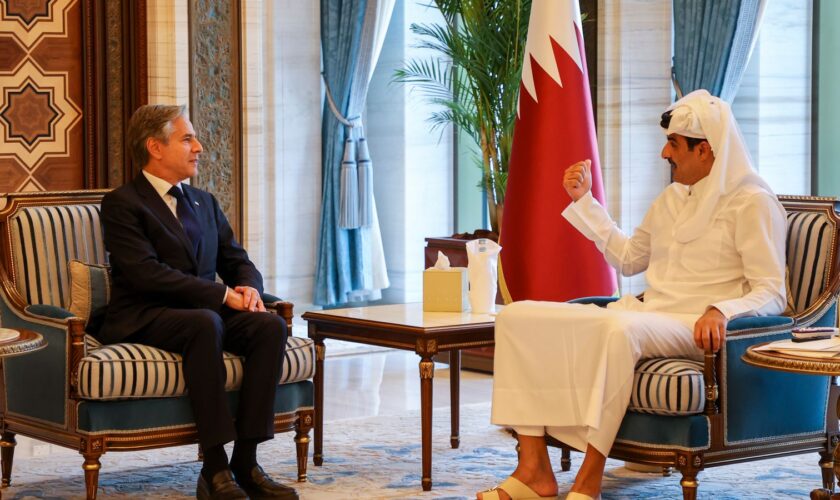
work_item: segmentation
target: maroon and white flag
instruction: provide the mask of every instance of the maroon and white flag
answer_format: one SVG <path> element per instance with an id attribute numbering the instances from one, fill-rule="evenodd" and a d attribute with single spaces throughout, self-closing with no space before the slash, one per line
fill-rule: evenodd
<path id="1" fill-rule="evenodd" d="M 520 88 L 518 117 L 515 125 L 500 244 L 505 249 L 501 252 L 502 290 L 506 300 L 535 300 L 564 301 L 581 296 L 612 295 L 616 290 L 615 273 L 595 246 L 560 215 L 571 201 L 563 186 L 563 176 L 566 168 L 576 162 L 591 158 L 592 193 L 603 205 L 604 194 L 588 80 L 579 6 L 577 0 L 534 0 L 532 5 Z"/>

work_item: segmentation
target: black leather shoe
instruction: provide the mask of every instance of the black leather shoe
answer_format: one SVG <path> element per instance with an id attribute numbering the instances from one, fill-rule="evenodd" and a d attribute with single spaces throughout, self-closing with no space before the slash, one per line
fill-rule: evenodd
<path id="1" fill-rule="evenodd" d="M 246 473 L 240 473 L 234 472 L 237 482 L 248 495 L 252 499 L 261 499 L 265 498 L 294 500 L 299 498 L 294 489 L 276 482 L 269 477 L 259 465 L 255 465 Z"/>
<path id="2" fill-rule="evenodd" d="M 218 472 L 214 474 L 209 484 L 206 480 L 203 474 L 199 473 L 196 495 L 198 500 L 247 500 L 249 497 L 239 486 L 235 481 L 230 470 L 226 469 Z"/>

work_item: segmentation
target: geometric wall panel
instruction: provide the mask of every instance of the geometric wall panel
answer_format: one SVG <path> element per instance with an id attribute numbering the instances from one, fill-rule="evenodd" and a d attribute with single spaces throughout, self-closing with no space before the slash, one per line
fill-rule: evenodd
<path id="1" fill-rule="evenodd" d="M 10 73 L 0 73 L 0 135 L 0 139 L 3 143 L 3 154 L 15 155 L 31 170 L 35 169 L 46 155 L 69 156 L 69 131 L 81 118 L 82 112 L 68 97 L 68 73 L 45 74 L 32 59 L 27 59 L 19 68 Z"/>
<path id="2" fill-rule="evenodd" d="M 0 3 L 0 32 L 10 33 L 23 43 L 24 48 L 32 48 L 43 36 L 67 36 L 67 16 L 71 6 L 77 0 L 7 0 Z"/>
<path id="3" fill-rule="evenodd" d="M 23 49 L 18 41 L 14 38 L 10 36 L 0 36 L 0 71 L 7 71 L 11 70 L 19 65 L 26 53 L 25 49 Z"/>
<path id="4" fill-rule="evenodd" d="M 11 191 L 80 189 L 84 187 L 87 159 L 83 126 L 85 111 L 84 98 L 86 76 L 91 74 L 90 67 L 86 68 L 83 21 L 83 1 L 88 15 L 92 4 L 89 0 L 0 0 L 0 194 Z"/>

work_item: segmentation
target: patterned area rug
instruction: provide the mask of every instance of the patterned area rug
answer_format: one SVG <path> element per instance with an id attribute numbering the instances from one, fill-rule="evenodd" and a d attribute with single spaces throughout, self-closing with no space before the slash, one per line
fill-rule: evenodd
<path id="1" fill-rule="evenodd" d="M 461 449 L 449 449 L 449 412 L 443 408 L 435 412 L 433 463 L 434 490 L 423 493 L 420 487 L 420 421 L 417 413 L 401 416 L 391 416 L 327 422 L 325 432 L 325 464 L 321 467 L 309 466 L 309 482 L 296 484 L 302 499 L 475 499 L 474 492 L 485 489 L 502 480 L 512 471 L 515 463 L 514 440 L 503 431 L 489 424 L 489 404 L 483 403 L 461 408 Z M 193 497 L 200 464 L 195 459 L 196 447 L 189 446 L 148 452 L 112 453 L 102 456 L 99 498 L 141 498 L 184 499 Z M 821 483 L 816 453 L 779 459 L 713 468 L 700 474 L 699 499 L 807 499 L 810 491 Z M 84 483 L 80 456 L 76 454 L 15 460 L 12 486 L 2 492 L 4 499 L 84 499 Z M 603 499 L 681 499 L 678 472 L 671 477 L 628 471 L 621 462 L 608 461 Z M 287 432 L 260 447 L 260 462 L 278 480 L 291 484 L 296 475 L 292 434 Z M 580 461 L 580 455 L 574 453 L 572 472 L 559 471 L 559 450 L 552 450 L 562 498 L 569 488 Z"/>

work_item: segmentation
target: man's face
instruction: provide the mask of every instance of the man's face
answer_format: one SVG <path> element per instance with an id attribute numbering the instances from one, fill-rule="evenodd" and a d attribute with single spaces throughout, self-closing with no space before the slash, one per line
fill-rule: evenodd
<path id="1" fill-rule="evenodd" d="M 662 158 L 667 160 L 671 166 L 673 181 L 688 185 L 692 185 L 709 175 L 714 158 L 711 154 L 711 149 L 707 142 L 702 142 L 689 149 L 685 136 L 674 134 L 669 134 L 661 153 Z"/>
<path id="2" fill-rule="evenodd" d="M 158 160 L 161 168 L 173 179 L 182 181 L 197 174 L 198 156 L 203 151 L 203 147 L 197 139 L 191 122 L 186 118 L 182 116 L 177 118 L 172 122 L 173 130 L 166 143 L 151 139 L 155 144 L 150 144 L 150 154 Z"/>

